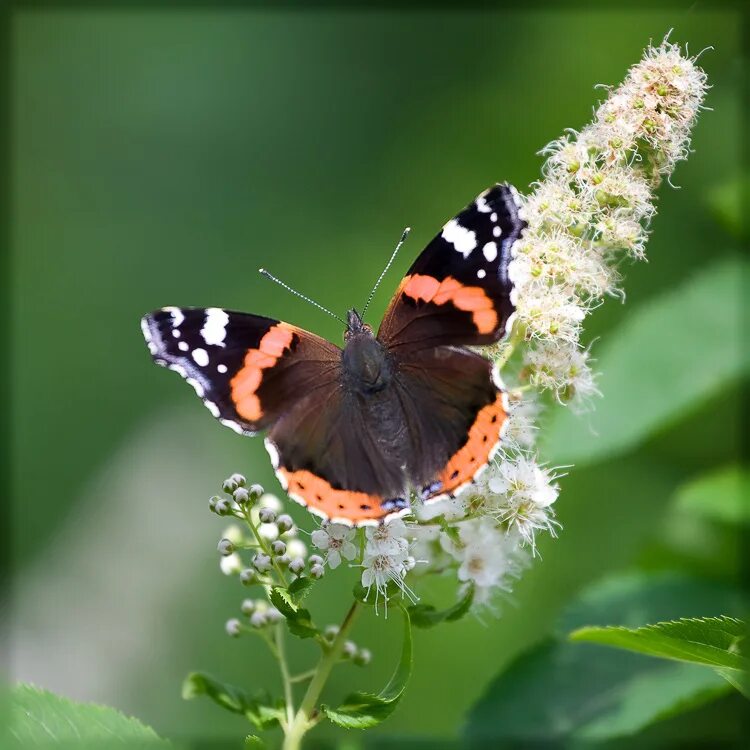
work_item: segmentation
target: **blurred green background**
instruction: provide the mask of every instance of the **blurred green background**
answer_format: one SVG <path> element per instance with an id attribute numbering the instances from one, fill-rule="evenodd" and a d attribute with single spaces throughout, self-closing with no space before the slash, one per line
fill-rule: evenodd
<path id="1" fill-rule="evenodd" d="M 647 263 L 627 267 L 627 306 L 611 300 L 591 318 L 587 333 L 596 353 L 643 311 L 695 275 L 737 252 L 742 239 L 737 223 L 742 148 L 740 11 L 686 2 L 668 10 L 365 10 L 39 10 L 14 13 L 12 28 L 12 445 L 11 550 L 16 578 L 11 622 L 12 674 L 74 698 L 104 702 L 138 716 L 162 734 L 201 747 L 236 746 L 245 724 L 207 703 L 181 701 L 179 685 L 188 670 L 203 669 L 252 688 L 275 683 L 275 670 L 258 641 L 226 639 L 222 628 L 243 597 L 236 581 L 220 575 L 215 547 L 224 525 L 207 511 L 206 500 L 232 470 L 278 490 L 261 442 L 221 429 L 178 378 L 152 365 L 137 322 L 144 312 L 167 304 L 229 307 L 279 317 L 340 342 L 339 324 L 257 276 L 260 264 L 338 312 L 362 303 L 405 225 L 414 230 L 372 308 L 376 319 L 412 258 L 447 218 L 493 182 L 507 179 L 523 189 L 540 175 L 538 150 L 568 127 L 579 128 L 590 119 L 598 83 L 617 84 L 651 38 L 658 40 L 669 30 L 693 52 L 714 45 L 701 59 L 713 87 L 693 140 L 694 153 L 676 171 L 677 190 L 662 186 Z M 606 448 L 577 456 L 557 507 L 564 531 L 541 544 L 541 557 L 519 583 L 500 620 L 488 615 L 416 634 L 414 676 L 399 712 L 375 731 L 375 738 L 425 738 L 425 746 L 460 736 L 465 715 L 500 669 L 552 629 L 555 618 L 583 587 L 617 571 L 676 569 L 731 586 L 738 583 L 738 538 L 730 529 L 676 517 L 674 493 L 693 477 L 736 460 L 740 449 L 739 380 L 732 373 L 625 441 L 611 440 L 622 424 L 642 416 L 664 385 L 664 373 L 645 356 L 620 362 L 619 380 L 603 379 Z M 354 636 L 376 654 L 370 672 L 344 667 L 334 676 L 331 693 L 382 686 L 397 655 L 398 622 L 366 617 Z M 320 623 L 340 620 L 356 573 L 339 568 L 310 601 Z M 674 330 L 662 332 L 667 347 L 673 334 L 687 345 L 675 354 L 688 376 L 695 361 L 711 371 L 710 331 L 683 331 L 678 317 Z M 591 416 L 570 433 L 555 425 L 547 456 L 564 461 L 566 446 L 591 443 Z M 730 695 L 694 720 L 709 729 L 736 725 L 742 705 Z M 450 581 L 436 581 L 422 591 L 433 600 L 449 601 Z M 739 351 L 739 328 L 724 328 L 724 338 Z M 298 658 L 312 655 L 312 646 L 300 644 Z M 722 311 L 723 297 L 702 301 Z M 331 727 L 315 731 L 319 739 L 336 733 Z M 303 510 L 291 510 L 310 529 Z"/>

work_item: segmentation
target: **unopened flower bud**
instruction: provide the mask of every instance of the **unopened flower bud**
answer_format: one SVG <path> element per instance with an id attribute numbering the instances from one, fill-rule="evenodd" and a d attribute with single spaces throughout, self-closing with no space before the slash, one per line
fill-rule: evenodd
<path id="1" fill-rule="evenodd" d="M 305 567 L 305 563 L 304 559 L 300 557 L 297 557 L 293 559 L 292 558 L 288 566 L 289 569 L 293 574 L 298 575 L 303 572 Z"/>
<path id="2" fill-rule="evenodd" d="M 357 646 L 353 641 L 347 640 L 344 644 L 342 652 L 343 657 L 349 659 L 353 658 L 357 651 Z"/>
<path id="3" fill-rule="evenodd" d="M 257 578 L 257 574 L 256 571 L 250 568 L 246 568 L 241 571 L 239 575 L 240 580 L 243 585 L 249 586 L 256 582 Z"/>
<path id="4" fill-rule="evenodd" d="M 257 571 L 262 572 L 269 570 L 271 567 L 271 558 L 263 553 L 257 553 L 253 559 L 253 565 Z"/>
<path id="5" fill-rule="evenodd" d="M 223 499 L 219 499 L 215 504 L 214 508 L 214 512 L 218 515 L 223 516 L 229 515 L 231 511 L 231 506 L 227 501 Z"/>
<path id="6" fill-rule="evenodd" d="M 282 540 L 277 540 L 272 543 L 271 548 L 274 554 L 278 556 L 283 555 L 286 551 L 286 545 Z"/>
<path id="7" fill-rule="evenodd" d="M 282 621 L 284 617 L 280 611 L 274 607 L 272 607 L 265 613 L 267 619 L 270 624 L 276 624 Z"/>
<path id="8" fill-rule="evenodd" d="M 371 652 L 367 649 L 363 648 L 358 650 L 353 657 L 353 662 L 359 666 L 367 666 L 371 662 L 372 658 Z"/>
<path id="9" fill-rule="evenodd" d="M 277 557 L 276 560 L 277 564 L 282 567 L 287 567 L 291 561 L 291 559 L 288 554 L 284 554 Z"/>
<path id="10" fill-rule="evenodd" d="M 235 501 L 238 505 L 242 506 L 248 503 L 250 496 L 248 490 L 243 487 L 240 487 L 233 492 L 233 497 Z"/>
<path id="11" fill-rule="evenodd" d="M 238 488 L 239 484 L 235 481 L 234 476 L 225 479 L 222 484 L 222 488 L 225 493 L 231 494 Z"/>
<path id="12" fill-rule="evenodd" d="M 242 601 L 240 609 L 244 615 L 249 616 L 256 610 L 257 606 L 255 600 L 249 598 Z"/>
<path id="13" fill-rule="evenodd" d="M 336 625 L 328 625 L 324 631 L 324 637 L 327 641 L 332 642 L 337 635 L 339 631 L 339 627 Z"/>
<path id="14" fill-rule="evenodd" d="M 309 559 L 309 564 L 312 566 L 323 565 L 324 561 L 322 557 L 318 555 L 311 555 Z"/>
<path id="15" fill-rule="evenodd" d="M 250 617 L 250 625 L 255 628 L 259 629 L 263 627 L 267 624 L 266 612 L 256 610 Z"/>
<path id="16" fill-rule="evenodd" d="M 250 501 L 254 503 L 264 494 L 264 488 L 259 484 L 252 484 L 249 488 Z"/>
<path id="17" fill-rule="evenodd" d="M 241 633 L 242 626 L 240 622 L 237 618 L 233 618 L 228 620 L 225 624 L 225 630 L 228 635 L 232 637 L 238 637 Z"/>
<path id="18" fill-rule="evenodd" d="M 281 514 L 276 521 L 279 530 L 283 533 L 291 529 L 294 524 L 293 520 L 290 515 L 286 514 Z"/>
<path id="19" fill-rule="evenodd" d="M 212 512 L 216 512 L 216 507 L 217 503 L 223 500 L 218 496 L 212 496 L 208 501 L 209 510 Z"/>
<path id="20" fill-rule="evenodd" d="M 273 523 L 276 519 L 276 512 L 272 508 L 266 507 L 262 507 L 259 511 L 259 518 L 262 523 Z"/>
<path id="21" fill-rule="evenodd" d="M 319 579 L 323 577 L 325 571 L 323 565 L 313 565 L 310 571 L 310 575 L 315 579 Z"/>
<path id="22" fill-rule="evenodd" d="M 244 487 L 246 483 L 246 479 L 244 475 L 237 473 L 233 473 L 229 479 L 235 483 L 237 487 Z"/>
<path id="23" fill-rule="evenodd" d="M 233 553 L 235 548 L 233 543 L 230 539 L 222 538 L 219 542 L 217 547 L 218 551 L 222 556 L 227 557 Z"/>

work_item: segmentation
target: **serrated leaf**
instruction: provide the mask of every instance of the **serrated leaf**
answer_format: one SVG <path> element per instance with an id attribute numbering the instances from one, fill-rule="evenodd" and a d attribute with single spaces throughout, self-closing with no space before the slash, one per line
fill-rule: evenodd
<path id="1" fill-rule="evenodd" d="M 517 657 L 494 679 L 470 712 L 465 732 L 468 738 L 493 746 L 502 742 L 553 744 L 599 741 L 630 736 L 658 722 L 704 704 L 732 691 L 727 682 L 712 670 L 699 665 L 655 659 L 615 649 L 605 650 L 591 644 L 569 642 L 566 637 L 570 630 L 592 622 L 604 626 L 623 622 L 635 628 L 651 621 L 679 617 L 681 613 L 719 615 L 722 611 L 734 614 L 744 611 L 742 595 L 727 586 L 679 574 L 634 574 L 611 576 L 589 587 L 567 608 L 554 628 L 558 636 L 536 645 Z"/>
<path id="2" fill-rule="evenodd" d="M 313 624 L 310 613 L 307 609 L 299 608 L 294 617 L 288 617 L 286 621 L 290 633 L 300 638 L 311 638 L 320 635 L 318 628 Z"/>
<path id="3" fill-rule="evenodd" d="M 23 748 L 46 747 L 68 747 L 96 749 L 115 745 L 124 748 L 170 748 L 171 744 L 162 739 L 150 728 L 134 718 L 125 716 L 113 708 L 91 703 L 78 703 L 30 685 L 20 684 L 12 689 L 10 699 L 10 720 L 7 726 L 13 747 Z"/>
<path id="4" fill-rule="evenodd" d="M 408 607 L 412 625 L 419 628 L 430 628 L 444 621 L 455 621 L 460 619 L 470 610 L 474 595 L 474 586 L 469 586 L 463 597 L 451 607 L 443 610 L 437 610 L 433 605 L 425 604 L 419 604 Z"/>
<path id="5" fill-rule="evenodd" d="M 571 641 L 586 641 L 628 650 L 656 657 L 703 665 L 736 673 L 737 679 L 742 679 L 742 673 L 748 674 L 750 663 L 742 652 L 748 632 L 747 624 L 738 619 L 725 616 L 721 617 L 693 618 L 657 623 L 637 628 L 628 628 L 619 626 L 597 627 L 584 627 L 570 633 Z"/>
<path id="6" fill-rule="evenodd" d="M 274 607 L 280 611 L 286 618 L 295 618 L 298 612 L 298 608 L 291 595 L 285 588 L 278 586 L 274 586 L 271 591 L 270 596 L 270 600 Z"/>
<path id="7" fill-rule="evenodd" d="M 288 590 L 296 604 L 298 604 L 305 598 L 316 581 L 312 578 L 308 576 L 300 576 L 292 581 L 289 586 Z"/>
<path id="8" fill-rule="evenodd" d="M 188 675 L 183 682 L 182 689 L 182 697 L 187 700 L 200 696 L 205 696 L 221 707 L 233 713 L 244 715 L 253 725 L 260 729 L 270 728 L 278 724 L 279 720 L 283 715 L 283 710 L 277 707 L 271 706 L 268 696 L 253 697 L 243 689 L 216 679 L 204 673 L 195 672 Z"/>
<path id="9" fill-rule="evenodd" d="M 581 420 L 567 408 L 556 408 L 542 435 L 544 455 L 554 462 L 579 466 L 609 457 L 633 448 L 699 406 L 748 371 L 748 356 L 740 326 L 743 294 L 742 280 L 747 277 L 747 264 L 735 257 L 704 270 L 676 288 L 629 313 L 623 324 L 595 349 L 596 369 L 602 374 L 597 384 L 605 397 L 597 401 L 595 412 Z"/>
<path id="10" fill-rule="evenodd" d="M 678 490 L 675 500 L 676 508 L 681 511 L 691 513 L 710 520 L 731 524 L 750 524 L 750 472 L 746 468 L 734 465 L 704 475 L 684 485 Z"/>
<path id="11" fill-rule="evenodd" d="M 406 609 L 402 609 L 404 620 L 404 632 L 401 656 L 395 671 L 385 688 L 377 695 L 358 691 L 350 694 L 336 710 L 324 705 L 320 709 L 326 717 L 339 726 L 351 729 L 366 729 L 377 725 L 393 713 L 404 693 L 411 674 L 412 660 L 412 640 L 409 614 Z"/>
<path id="12" fill-rule="evenodd" d="M 255 735 L 246 735 L 244 742 L 244 746 L 246 750 L 264 750 L 268 747 L 262 739 Z"/>

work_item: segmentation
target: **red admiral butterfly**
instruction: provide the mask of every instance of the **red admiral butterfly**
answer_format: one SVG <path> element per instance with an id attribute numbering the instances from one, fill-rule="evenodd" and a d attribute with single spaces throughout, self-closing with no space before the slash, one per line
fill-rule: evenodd
<path id="1" fill-rule="evenodd" d="M 179 373 L 193 386 L 207 407 L 221 423 L 244 435 L 269 430 L 265 443 L 280 482 L 291 497 L 319 516 L 355 526 L 375 522 L 409 511 L 408 491 L 415 487 L 425 502 L 455 493 L 480 473 L 499 446 L 501 429 L 507 415 L 504 393 L 490 361 L 468 347 L 496 343 L 504 334 L 514 309 L 508 269 L 513 247 L 526 225 L 519 215 L 516 190 L 508 185 L 495 185 L 447 223 L 415 261 L 391 301 L 376 336 L 355 309 L 349 310 L 343 349 L 311 333 L 278 320 L 220 309 L 165 307 L 142 318 L 142 329 L 154 361 Z"/>

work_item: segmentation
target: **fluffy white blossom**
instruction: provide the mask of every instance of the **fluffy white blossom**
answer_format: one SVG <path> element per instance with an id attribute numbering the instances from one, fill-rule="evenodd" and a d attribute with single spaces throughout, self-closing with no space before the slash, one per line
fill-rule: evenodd
<path id="1" fill-rule="evenodd" d="M 373 527 L 366 527 L 365 532 L 367 541 L 366 552 L 373 554 L 400 555 L 406 552 L 409 547 L 408 533 L 406 524 L 401 519 L 395 519 L 390 522 Z"/>
<path id="2" fill-rule="evenodd" d="M 388 586 L 392 582 L 400 591 L 402 596 L 408 597 L 411 601 L 416 602 L 417 597 L 405 582 L 406 575 L 414 566 L 416 562 L 407 549 L 398 549 L 389 555 L 377 549 L 370 549 L 366 548 L 362 563 L 361 583 L 369 595 L 373 587 L 375 588 L 375 598 L 376 612 L 379 600 L 381 596 L 387 605 L 389 597 Z"/>
<path id="3" fill-rule="evenodd" d="M 565 344 L 547 341 L 539 341 L 525 348 L 523 355 L 523 363 L 522 376 L 535 386 L 541 389 L 550 390 L 560 402 L 571 404 L 579 409 L 585 408 L 592 397 L 600 394 L 596 384 L 596 376 L 589 364 L 590 356 L 588 351 L 575 344 Z"/>
<path id="4" fill-rule="evenodd" d="M 311 541 L 315 547 L 326 552 L 326 560 L 331 569 L 337 568 L 340 564 L 342 559 L 353 560 L 357 553 L 357 549 L 352 540 L 355 534 L 355 529 L 338 523 L 323 522 L 320 528 L 312 532 Z"/>
<path id="5" fill-rule="evenodd" d="M 518 534 L 514 531 L 509 532 L 499 526 L 496 520 L 486 516 L 461 523 L 458 527 L 458 540 L 454 539 L 443 533 L 441 539 L 442 546 L 458 563 L 457 577 L 462 583 L 472 582 L 480 593 L 480 598 L 486 600 L 491 590 L 511 591 L 513 579 L 517 578 L 526 563 L 527 556 L 521 546 Z"/>
<path id="6" fill-rule="evenodd" d="M 503 432 L 503 447 L 505 451 L 512 450 L 517 451 L 531 448 L 535 443 L 537 428 L 536 423 L 539 416 L 540 408 L 538 402 L 531 397 L 525 398 L 509 398 L 509 412 Z"/>

